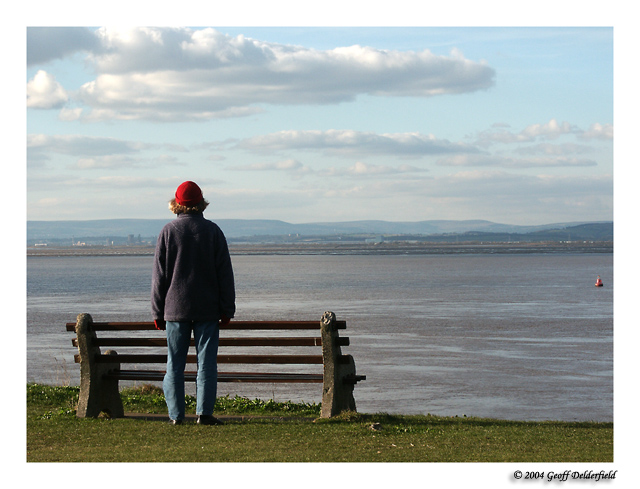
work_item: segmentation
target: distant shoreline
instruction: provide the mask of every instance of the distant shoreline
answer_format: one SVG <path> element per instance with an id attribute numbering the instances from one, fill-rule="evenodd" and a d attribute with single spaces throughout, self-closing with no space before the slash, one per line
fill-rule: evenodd
<path id="1" fill-rule="evenodd" d="M 230 254 L 235 255 L 392 255 L 435 254 L 503 254 L 548 253 L 613 253 L 613 242 L 582 242 L 503 243 L 431 243 L 427 242 L 407 243 L 390 242 L 374 243 L 334 243 L 282 244 L 229 244 Z M 154 246 L 69 246 L 65 247 L 43 246 L 31 246 L 26 249 L 28 256 L 153 256 Z"/>

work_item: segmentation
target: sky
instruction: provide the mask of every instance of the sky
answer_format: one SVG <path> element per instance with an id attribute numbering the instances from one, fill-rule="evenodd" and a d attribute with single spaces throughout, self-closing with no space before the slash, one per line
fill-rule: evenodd
<path id="1" fill-rule="evenodd" d="M 27 220 L 48 220 L 126 218 L 170 218 L 166 204 L 182 181 L 196 181 L 210 204 L 208 218 L 277 219 L 293 223 L 364 220 L 417 221 L 439 219 L 481 219 L 510 224 L 613 220 L 613 27 L 224 27 L 207 27 L 26 27 Z"/>

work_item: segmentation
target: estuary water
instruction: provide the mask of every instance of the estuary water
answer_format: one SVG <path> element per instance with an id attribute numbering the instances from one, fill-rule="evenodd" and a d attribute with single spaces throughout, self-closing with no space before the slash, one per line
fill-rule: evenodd
<path id="1" fill-rule="evenodd" d="M 613 254 L 605 253 L 461 254 L 449 255 L 232 255 L 237 289 L 237 319 L 318 319 L 329 309 L 346 322 L 350 345 L 342 350 L 354 356 L 358 373 L 368 377 L 354 388 L 357 407 L 362 412 L 472 416 L 520 420 L 613 421 Z M 78 313 L 89 312 L 96 321 L 150 320 L 151 256 L 28 256 L 27 261 L 27 382 L 79 384 L 79 366 L 73 363 L 74 349 L 64 323 L 74 321 Z M 321 402 L 321 385 L 219 384 L 219 394 L 313 402 Z M 602 277 L 605 287 L 594 287 L 597 274 Z"/>

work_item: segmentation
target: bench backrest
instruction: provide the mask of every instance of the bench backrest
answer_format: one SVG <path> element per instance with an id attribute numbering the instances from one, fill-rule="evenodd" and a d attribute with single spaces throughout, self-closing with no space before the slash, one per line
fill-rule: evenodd
<path id="1" fill-rule="evenodd" d="M 227 326 L 221 327 L 218 360 L 219 364 L 291 364 L 323 365 L 321 330 L 319 321 L 231 321 Z M 167 362 L 166 348 L 167 344 L 165 332 L 157 330 L 152 322 L 92 322 L 91 329 L 97 333 L 92 340 L 92 346 L 100 348 L 117 349 L 119 362 L 137 364 L 162 364 Z M 335 337 L 336 346 L 349 346 L 349 337 Z M 113 358 L 101 355 L 95 361 L 107 363 L 113 362 Z M 335 320 L 336 329 L 346 329 L 346 321 Z M 76 323 L 66 323 L 67 331 L 76 332 Z M 190 353 L 187 358 L 187 363 L 197 363 L 196 355 Z M 246 353 L 254 347 L 261 347 L 258 353 Z M 80 353 L 74 357 L 77 364 L 81 362 Z M 78 347 L 78 337 L 71 340 L 74 346 Z M 317 353 L 309 354 L 310 347 L 316 347 Z M 192 338 L 191 347 L 195 344 Z"/>

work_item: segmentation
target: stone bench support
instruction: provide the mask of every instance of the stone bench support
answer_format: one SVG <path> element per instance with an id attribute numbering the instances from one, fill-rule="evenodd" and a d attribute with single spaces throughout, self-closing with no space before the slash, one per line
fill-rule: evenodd
<path id="1" fill-rule="evenodd" d="M 96 335 L 92 327 L 92 317 L 88 314 L 81 314 L 77 316 L 76 331 L 78 346 L 78 351 L 80 356 L 81 378 L 80 393 L 77 413 L 77 417 L 97 417 L 102 413 L 113 418 L 124 417 L 124 411 L 118 387 L 118 380 L 102 378 L 109 371 L 119 370 L 120 366 L 116 351 L 108 350 L 104 353 L 114 357 L 114 361 L 110 363 L 95 362 L 97 356 L 101 355 L 100 348 L 95 345 Z"/>
<path id="2" fill-rule="evenodd" d="M 336 326 L 336 315 L 332 312 L 325 312 L 321 321 L 322 348 L 323 358 L 323 389 L 321 417 L 332 417 L 344 411 L 357 411 L 353 392 L 355 383 L 347 380 L 355 378 L 356 372 L 354 358 L 350 355 L 342 355 L 338 341 L 339 335 Z"/>

